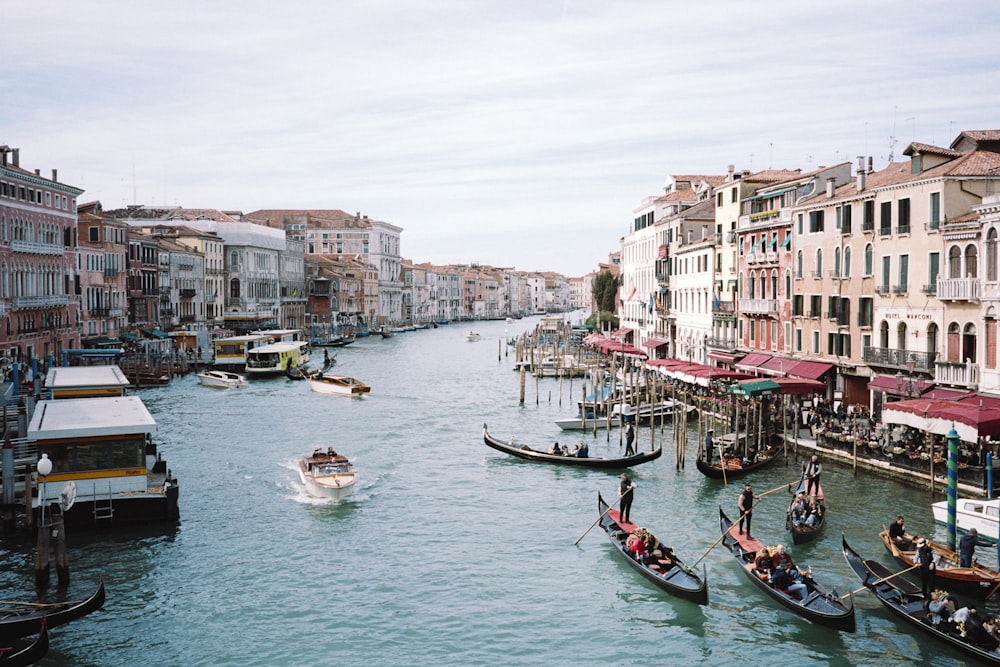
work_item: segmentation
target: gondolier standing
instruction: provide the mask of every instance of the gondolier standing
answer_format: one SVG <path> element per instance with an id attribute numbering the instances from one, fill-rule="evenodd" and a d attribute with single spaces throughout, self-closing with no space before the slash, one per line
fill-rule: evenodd
<path id="1" fill-rule="evenodd" d="M 713 455 L 714 441 L 714 429 L 709 429 L 706 434 L 704 444 L 704 448 L 705 462 L 711 464 Z"/>
<path id="2" fill-rule="evenodd" d="M 619 489 L 620 501 L 620 513 L 619 511 L 620 520 L 625 523 L 630 523 L 629 518 L 630 509 L 632 504 L 635 485 L 626 474 L 622 473 Z"/>
<path id="3" fill-rule="evenodd" d="M 625 434 L 626 438 L 625 457 L 631 456 L 635 453 L 633 445 L 635 437 L 635 430 L 632 422 L 629 422 L 626 427 Z"/>
<path id="4" fill-rule="evenodd" d="M 754 494 L 751 483 L 747 482 L 744 490 L 739 497 L 738 504 L 740 515 L 738 523 L 739 529 L 739 533 L 743 534 L 743 529 L 744 519 L 746 522 L 746 534 L 748 539 L 752 538 L 751 531 L 752 508 L 755 500 L 761 500 L 761 496 Z"/>
<path id="5" fill-rule="evenodd" d="M 926 600 L 930 600 L 930 592 L 934 589 L 936 572 L 935 555 L 933 550 L 925 538 L 920 538 L 917 542 L 917 549 L 915 557 L 916 564 L 919 568 L 918 572 L 921 580 L 922 592 Z"/>
<path id="6" fill-rule="evenodd" d="M 814 491 L 818 492 L 820 487 L 819 482 L 822 469 L 822 465 L 818 460 L 818 456 L 813 455 L 805 470 L 806 484 L 806 495 L 815 495 Z"/>

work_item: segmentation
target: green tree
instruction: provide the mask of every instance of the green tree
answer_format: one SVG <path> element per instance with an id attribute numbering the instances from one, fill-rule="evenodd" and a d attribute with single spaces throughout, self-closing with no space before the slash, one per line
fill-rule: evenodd
<path id="1" fill-rule="evenodd" d="M 618 280 L 610 271 L 603 271 L 595 276 L 592 286 L 592 293 L 597 305 L 597 310 L 601 312 L 616 312 L 617 308 L 616 298 L 619 285 Z"/>

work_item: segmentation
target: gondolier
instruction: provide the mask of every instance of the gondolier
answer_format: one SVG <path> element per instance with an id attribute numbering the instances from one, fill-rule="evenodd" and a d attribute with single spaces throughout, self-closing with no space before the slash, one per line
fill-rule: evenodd
<path id="1" fill-rule="evenodd" d="M 713 454 L 714 442 L 714 429 L 709 429 L 706 434 L 704 444 L 704 458 L 707 463 L 711 463 Z"/>
<path id="2" fill-rule="evenodd" d="M 815 495 L 819 488 L 820 477 L 822 470 L 822 465 L 818 460 L 818 456 L 813 455 L 805 470 L 806 486 L 805 490 L 807 495 Z"/>
<path id="3" fill-rule="evenodd" d="M 619 493 L 621 497 L 620 504 L 620 509 L 619 516 L 624 523 L 629 523 L 629 515 L 633 499 L 635 485 L 630 479 L 627 474 L 623 473 L 620 479 Z"/>
<path id="4" fill-rule="evenodd" d="M 761 496 L 753 494 L 752 486 L 749 482 L 745 484 L 745 488 L 739 497 L 738 503 L 738 507 L 740 514 L 738 522 L 739 530 L 739 534 L 743 533 L 744 519 L 746 523 L 746 534 L 748 539 L 752 538 L 751 531 L 752 507 L 755 500 L 761 500 Z"/>
<path id="5" fill-rule="evenodd" d="M 625 433 L 626 439 L 625 456 L 632 456 L 635 452 L 633 445 L 635 437 L 635 430 L 632 422 L 629 422 L 626 427 Z"/>

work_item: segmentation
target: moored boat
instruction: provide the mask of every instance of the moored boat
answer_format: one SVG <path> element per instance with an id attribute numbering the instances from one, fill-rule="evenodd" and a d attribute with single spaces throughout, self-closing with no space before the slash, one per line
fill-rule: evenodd
<path id="1" fill-rule="evenodd" d="M 925 598 L 918 586 L 874 560 L 864 559 L 842 539 L 842 547 L 845 559 L 867 589 L 874 593 L 881 603 L 895 615 L 928 634 L 967 654 L 986 662 L 1000 664 L 1000 653 L 976 645 L 970 642 L 967 636 L 952 625 L 943 623 L 935 625 L 929 615 Z"/>
<path id="2" fill-rule="evenodd" d="M 347 376 L 320 373 L 309 376 L 310 388 L 317 393 L 337 394 L 351 396 L 361 396 L 370 392 L 372 388 L 356 378 Z"/>
<path id="3" fill-rule="evenodd" d="M 816 492 L 811 499 L 805 494 L 807 482 L 804 470 L 802 476 L 793 492 L 786 515 L 786 529 L 791 532 L 793 544 L 803 544 L 816 538 L 822 531 L 825 525 L 827 511 L 822 487 L 817 483 Z M 795 506 L 800 501 L 804 503 L 804 507 L 800 509 Z"/>
<path id="4" fill-rule="evenodd" d="M 197 377 L 202 385 L 214 388 L 244 388 L 249 386 L 245 376 L 235 373 L 219 370 L 208 370 L 202 373 L 198 373 Z"/>
<path id="5" fill-rule="evenodd" d="M 591 457 L 588 452 L 583 456 L 554 454 L 530 448 L 526 445 L 518 446 L 513 444 L 513 437 L 510 442 L 506 443 L 494 437 L 489 434 L 487 424 L 483 424 L 483 436 L 485 444 L 497 450 L 525 460 L 563 465 L 611 469 L 622 469 L 648 462 L 654 460 L 662 455 L 662 446 L 647 452 L 640 452 L 632 456 L 615 458 Z"/>
<path id="6" fill-rule="evenodd" d="M 973 528 L 977 530 L 979 540 L 983 542 L 997 542 L 1000 529 L 1000 499 L 958 498 L 956 502 L 956 527 L 963 532 L 967 532 Z M 947 525 L 947 510 L 948 500 L 933 503 L 932 508 L 934 518 L 937 523 Z"/>
<path id="7" fill-rule="evenodd" d="M 720 506 L 719 513 L 720 529 L 723 536 L 723 544 L 731 553 L 748 579 L 759 589 L 788 609 L 817 624 L 841 631 L 854 632 L 856 627 L 854 606 L 847 607 L 841 602 L 840 598 L 823 587 L 810 576 L 804 576 L 801 582 L 807 586 L 804 599 L 773 586 L 765 575 L 758 573 L 755 564 L 756 555 L 765 545 L 755 538 L 750 538 L 736 531 L 735 527 Z"/>
<path id="8" fill-rule="evenodd" d="M 40 627 L 37 635 L 32 641 L 20 640 L 7 641 L 13 645 L 0 647 L 0 667 L 27 667 L 38 662 L 47 654 L 49 647 L 49 638 L 47 625 L 44 616 L 40 621 L 36 621 L 35 625 Z"/>
<path id="9" fill-rule="evenodd" d="M 480 341 L 480 334 L 472 331 L 466 334 L 466 340 L 470 342 Z"/>
<path id="10" fill-rule="evenodd" d="M 928 540 L 928 543 L 937 555 L 935 577 L 939 585 L 950 591 L 982 599 L 993 597 L 1000 588 L 1000 571 L 994 570 L 976 562 L 970 567 L 960 567 L 959 555 L 947 546 Z M 903 550 L 889 537 L 888 530 L 883 529 L 878 535 L 886 549 L 898 563 L 905 567 L 913 567 L 916 563 L 916 549 Z"/>
<path id="11" fill-rule="evenodd" d="M 780 445 L 770 447 L 766 450 L 753 456 L 753 460 L 749 460 L 736 455 L 723 455 L 721 462 L 707 461 L 699 454 L 696 463 L 698 470 L 708 477 L 715 479 L 734 479 L 742 477 L 754 471 L 767 466 L 776 459 L 781 450 Z"/>
<path id="12" fill-rule="evenodd" d="M 667 548 L 668 563 L 654 562 L 646 563 L 636 559 L 626 548 L 626 541 L 630 532 L 636 528 L 635 524 L 624 522 L 620 519 L 619 511 L 611 508 L 598 493 L 598 509 L 600 516 L 600 524 L 618 553 L 628 564 L 645 578 L 664 591 L 681 598 L 699 604 L 708 604 L 708 590 L 706 577 L 697 573 L 682 562 L 671 550 Z"/>
<path id="13" fill-rule="evenodd" d="M 307 492 L 314 497 L 339 500 L 345 498 L 351 494 L 356 486 L 359 478 L 359 473 L 350 462 L 348 458 L 329 449 L 325 454 L 322 450 L 317 450 L 311 455 L 299 460 L 299 476 Z"/>
<path id="14" fill-rule="evenodd" d="M 106 598 L 105 586 L 102 576 L 96 591 L 85 600 L 55 603 L 5 602 L 0 604 L 0 641 L 7 641 L 14 638 L 26 636 L 39 631 L 40 623 L 44 617 L 47 628 L 52 628 L 60 626 L 82 617 L 102 607 Z"/>

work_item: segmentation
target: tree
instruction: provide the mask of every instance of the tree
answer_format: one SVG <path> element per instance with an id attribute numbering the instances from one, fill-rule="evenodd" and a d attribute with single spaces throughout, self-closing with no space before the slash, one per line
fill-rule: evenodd
<path id="1" fill-rule="evenodd" d="M 599 312 L 616 312 L 617 308 L 616 298 L 619 285 L 618 280 L 610 271 L 603 271 L 596 275 L 593 281 L 592 292 L 594 298 Z"/>

